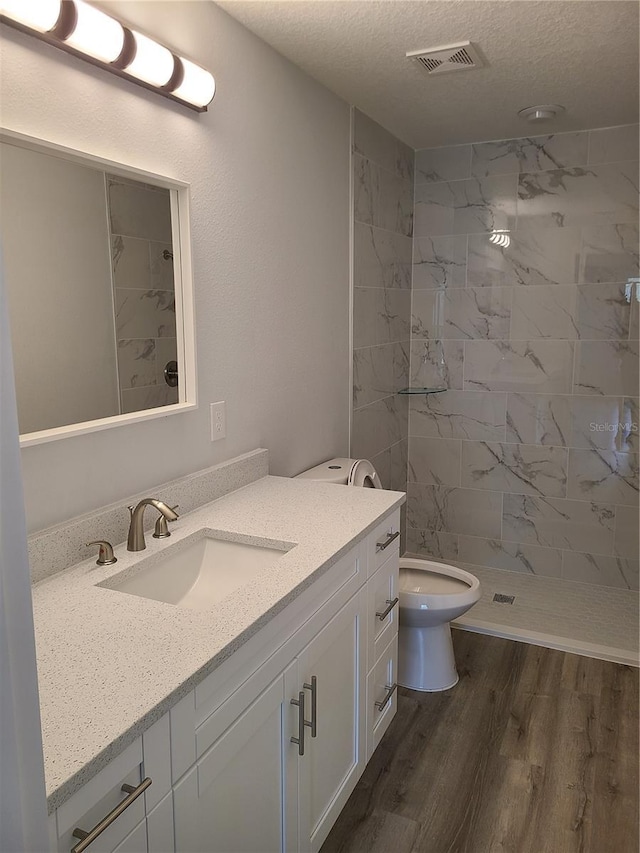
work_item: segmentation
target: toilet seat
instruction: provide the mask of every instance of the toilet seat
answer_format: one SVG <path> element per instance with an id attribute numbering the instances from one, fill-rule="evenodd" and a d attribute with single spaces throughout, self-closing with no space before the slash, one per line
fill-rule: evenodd
<path id="1" fill-rule="evenodd" d="M 369 460 L 361 459 L 355 462 L 350 471 L 347 483 L 350 486 L 355 486 L 382 489 L 382 484 L 378 474 L 375 468 Z"/>
<path id="2" fill-rule="evenodd" d="M 468 572 L 450 565 L 421 559 L 401 559 L 399 589 L 400 607 L 410 610 L 445 610 L 451 608 L 470 606 L 480 598 L 480 581 Z"/>

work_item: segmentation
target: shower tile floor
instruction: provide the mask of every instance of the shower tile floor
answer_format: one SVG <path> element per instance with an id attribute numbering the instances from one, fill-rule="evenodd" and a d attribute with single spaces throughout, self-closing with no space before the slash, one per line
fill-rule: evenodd
<path id="1" fill-rule="evenodd" d="M 639 645 L 639 594 L 633 591 L 499 570 L 472 565 L 458 564 L 479 578 L 482 588 L 482 598 L 470 611 L 453 623 L 458 628 L 531 643 L 621 663 L 638 665 Z M 498 603 L 493 600 L 495 593 L 516 597 L 513 604 Z"/>

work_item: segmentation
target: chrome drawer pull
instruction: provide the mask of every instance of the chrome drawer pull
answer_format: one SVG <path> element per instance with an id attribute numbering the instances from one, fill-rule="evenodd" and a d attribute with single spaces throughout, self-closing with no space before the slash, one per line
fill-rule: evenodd
<path id="1" fill-rule="evenodd" d="M 290 703 L 298 707 L 298 737 L 291 737 L 290 740 L 293 743 L 298 745 L 298 752 L 299 756 L 304 756 L 304 751 L 305 725 L 311 725 L 305 722 L 305 695 L 304 690 L 299 692 L 298 699 L 294 699 L 290 700 Z"/>
<path id="2" fill-rule="evenodd" d="M 392 697 L 397 688 L 397 683 L 395 683 L 391 686 L 385 685 L 385 689 L 387 690 L 387 694 L 382 701 L 377 701 L 373 704 L 382 712 L 385 707 Z"/>
<path id="3" fill-rule="evenodd" d="M 88 833 L 80 828 L 75 828 L 72 834 L 73 837 L 80 839 L 80 843 L 71 849 L 71 853 L 81 853 L 125 811 L 152 783 L 151 778 L 147 777 L 136 787 L 126 784 L 121 785 L 121 790 L 129 795 L 120 803 Z"/>
<path id="4" fill-rule="evenodd" d="M 388 533 L 386 541 L 376 543 L 376 551 L 382 551 L 386 549 L 393 541 L 401 535 L 399 530 L 394 533 Z"/>
<path id="5" fill-rule="evenodd" d="M 317 677 L 312 675 L 310 684 L 305 682 L 303 686 L 306 689 L 311 691 L 311 722 L 309 723 L 305 721 L 305 724 L 311 728 L 311 737 L 314 738 L 317 736 Z"/>
<path id="6" fill-rule="evenodd" d="M 391 611 L 399 602 L 399 598 L 397 597 L 392 600 L 387 599 L 386 602 L 389 606 L 382 612 L 376 612 L 376 616 L 381 620 L 379 621 L 384 621 Z"/>

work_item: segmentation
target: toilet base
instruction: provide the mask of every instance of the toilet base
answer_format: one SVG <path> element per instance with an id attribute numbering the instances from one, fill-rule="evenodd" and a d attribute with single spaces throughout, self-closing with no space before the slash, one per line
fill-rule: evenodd
<path id="1" fill-rule="evenodd" d="M 449 622 L 431 627 L 416 627 L 402 626 L 402 619 L 399 630 L 398 671 L 398 684 L 409 689 L 426 692 L 437 692 L 449 689 L 457 683 L 459 678 L 456 668 Z"/>

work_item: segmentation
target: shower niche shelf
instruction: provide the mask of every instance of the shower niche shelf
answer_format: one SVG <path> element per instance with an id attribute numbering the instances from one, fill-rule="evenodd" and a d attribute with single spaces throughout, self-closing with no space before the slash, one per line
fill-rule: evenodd
<path id="1" fill-rule="evenodd" d="M 408 387 L 397 392 L 400 395 L 420 395 L 438 393 L 448 390 L 447 388 L 443 387 L 437 387 L 433 388 L 429 387 Z"/>

